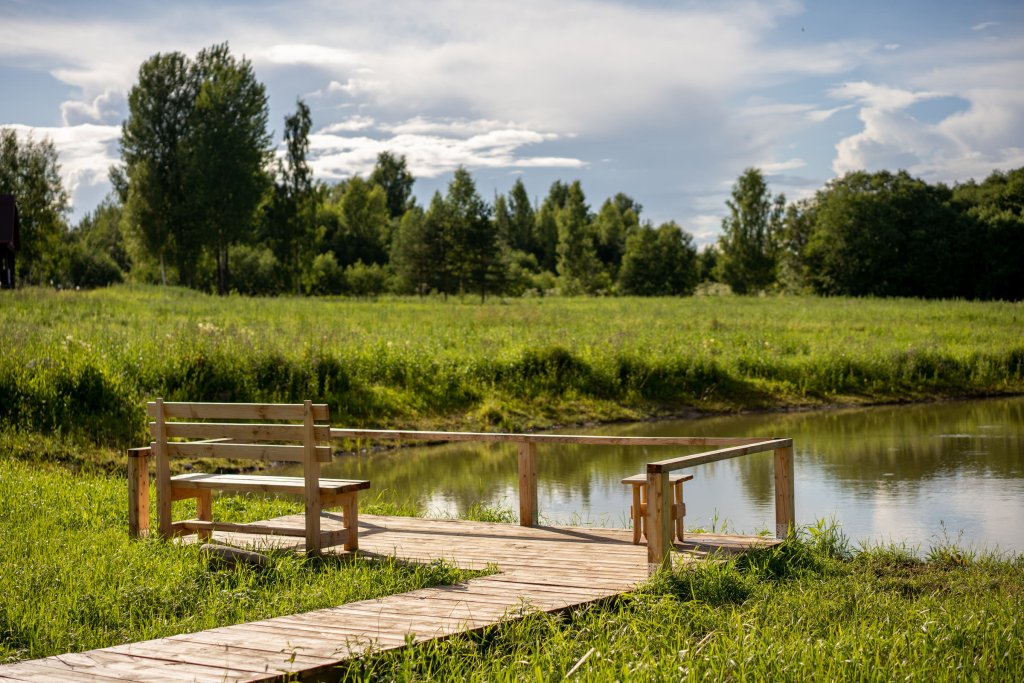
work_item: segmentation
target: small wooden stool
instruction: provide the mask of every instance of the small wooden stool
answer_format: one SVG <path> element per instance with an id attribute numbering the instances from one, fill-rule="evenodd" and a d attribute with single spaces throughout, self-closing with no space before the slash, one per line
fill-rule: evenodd
<path id="1" fill-rule="evenodd" d="M 647 539 L 646 519 L 647 507 L 647 475 L 642 473 L 622 479 L 622 484 L 631 484 L 633 502 L 630 510 L 633 526 L 633 544 L 640 544 L 641 533 Z M 684 539 L 684 527 L 685 505 L 683 497 L 683 483 L 693 479 L 693 474 L 669 474 L 669 480 L 672 490 L 672 502 L 670 516 L 674 522 L 675 534 L 681 543 Z"/>

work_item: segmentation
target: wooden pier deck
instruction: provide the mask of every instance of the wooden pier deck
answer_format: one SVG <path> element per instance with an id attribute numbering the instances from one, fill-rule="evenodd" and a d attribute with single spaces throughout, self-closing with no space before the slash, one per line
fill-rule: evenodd
<path id="1" fill-rule="evenodd" d="M 632 531 L 588 528 L 530 527 L 462 521 L 363 515 L 360 519 L 360 554 L 396 557 L 406 561 L 425 562 L 445 559 L 464 569 L 481 569 L 496 565 L 499 572 L 457 585 L 431 588 L 304 613 L 113 647 L 0 666 L 0 682 L 80 681 L 97 683 L 117 681 L 196 682 L 261 681 L 330 678 L 331 670 L 359 655 L 477 630 L 536 611 L 559 611 L 628 592 L 648 577 L 647 548 L 632 543 Z M 684 560 L 712 552 L 735 553 L 752 546 L 778 543 L 774 538 L 694 534 L 680 547 Z M 296 517 L 271 520 L 265 524 L 295 525 Z M 216 539 L 238 543 L 243 538 L 217 532 Z M 282 537 L 265 537 L 256 541 L 281 545 Z"/>

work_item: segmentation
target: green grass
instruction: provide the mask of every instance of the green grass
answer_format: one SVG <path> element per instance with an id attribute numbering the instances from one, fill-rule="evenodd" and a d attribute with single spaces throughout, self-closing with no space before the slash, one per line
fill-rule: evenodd
<path id="1" fill-rule="evenodd" d="M 36 459 L 74 458 L 82 443 L 117 449 L 146 441 L 143 402 L 160 395 L 169 400 L 292 401 L 309 398 L 330 403 L 334 425 L 522 429 L 585 421 L 642 418 L 693 409 L 715 410 L 908 400 L 1024 391 L 1024 341 L 1020 338 L 1023 304 L 901 300 L 705 297 L 678 299 L 524 299 L 486 304 L 407 298 L 379 300 L 218 298 L 186 290 L 151 287 L 119 287 L 88 292 L 55 292 L 39 289 L 0 292 L 5 324 L 0 329 L 0 420 L 9 434 L 0 440 L 0 452 Z M 47 436 L 30 449 L 20 445 L 32 434 Z M 99 459 L 116 461 L 116 451 Z"/>
<path id="2" fill-rule="evenodd" d="M 550 681 L 568 677 L 580 681 L 755 680 L 787 681 L 1022 680 L 1024 668 L 1024 558 L 979 557 L 948 547 L 937 554 L 959 556 L 953 563 L 936 558 L 926 562 L 899 548 L 879 548 L 853 553 L 829 533 L 791 539 L 778 547 L 722 564 L 710 562 L 660 575 L 634 594 L 559 615 L 538 614 L 481 633 L 365 657 L 337 671 L 341 680 L 376 681 L 461 680 L 470 681 Z"/>
<path id="3" fill-rule="evenodd" d="M 7 459 L 0 460 L 0 663 L 96 648 L 305 611 L 442 584 L 455 583 L 480 573 L 459 570 L 447 564 L 409 565 L 393 561 L 347 561 L 336 558 L 308 559 L 285 553 L 272 554 L 273 566 L 224 568 L 194 547 L 154 540 L 131 541 L 127 536 L 126 485 L 123 478 Z M 215 518 L 230 521 L 250 521 L 298 511 L 294 503 L 260 498 L 220 498 L 215 503 Z M 415 511 L 371 504 L 362 506 L 366 512 L 391 514 Z"/>

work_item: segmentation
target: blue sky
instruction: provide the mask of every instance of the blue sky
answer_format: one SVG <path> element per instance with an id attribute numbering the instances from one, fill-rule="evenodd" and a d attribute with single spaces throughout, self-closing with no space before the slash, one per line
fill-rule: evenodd
<path id="1" fill-rule="evenodd" d="M 0 0 L 0 125 L 53 140 L 60 153 L 63 175 L 73 198 L 73 219 L 91 210 L 108 191 L 107 168 L 118 159 L 119 124 L 127 115 L 126 98 L 141 62 L 154 53 L 179 50 L 193 56 L 201 48 L 224 40 L 253 63 L 258 78 L 267 85 L 274 138 L 279 142 L 284 119 L 301 96 L 313 109 L 312 164 L 317 177 L 329 182 L 369 171 L 379 150 L 403 152 L 417 178 L 416 193 L 424 204 L 460 164 L 471 170 L 485 199 L 507 191 L 520 176 L 531 195 L 541 200 L 554 179 L 580 179 L 592 208 L 619 191 L 642 203 L 646 220 L 676 220 L 703 244 L 715 240 L 731 185 L 745 167 L 760 166 L 774 191 L 799 199 L 847 170 L 906 169 L 930 182 L 957 182 L 1024 165 L 1024 2 L 697 2 L 586 0 L 495 2 L 479 0 L 192 2 L 37 2 Z"/>

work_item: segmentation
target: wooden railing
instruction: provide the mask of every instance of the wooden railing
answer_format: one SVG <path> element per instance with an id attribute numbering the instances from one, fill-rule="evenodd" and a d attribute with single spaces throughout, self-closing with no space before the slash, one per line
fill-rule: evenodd
<path id="1" fill-rule="evenodd" d="M 547 444 L 625 446 L 721 446 L 716 450 L 654 462 L 647 465 L 648 489 L 647 523 L 648 535 L 648 562 L 652 565 L 667 564 L 672 546 L 669 486 L 669 474 L 675 470 L 764 451 L 774 450 L 776 536 L 783 538 L 795 524 L 794 505 L 792 440 L 749 437 L 631 437 L 587 435 L 526 434 L 354 429 L 331 428 L 332 439 L 446 442 L 512 443 L 518 444 L 519 516 L 521 526 L 536 526 L 538 521 L 537 472 L 537 446 Z"/>

